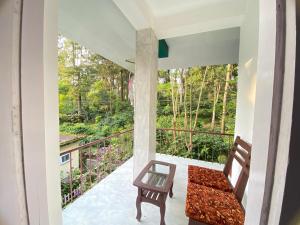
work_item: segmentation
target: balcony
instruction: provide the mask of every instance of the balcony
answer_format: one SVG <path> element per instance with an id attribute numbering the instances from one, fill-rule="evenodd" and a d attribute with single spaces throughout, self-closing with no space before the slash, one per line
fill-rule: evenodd
<path id="1" fill-rule="evenodd" d="M 1 141 L 1 202 L 0 206 L 1 224 L 30 224 L 61 225 L 61 202 L 58 167 L 58 129 L 57 46 L 57 35 L 58 31 L 92 47 L 94 51 L 131 70 L 139 82 L 136 86 L 139 91 L 135 96 L 140 104 L 135 104 L 136 120 L 143 133 L 137 130 L 136 140 L 146 143 L 145 139 L 155 131 L 155 117 L 155 88 L 147 88 L 157 83 L 155 78 L 158 69 L 182 68 L 194 65 L 211 65 L 233 63 L 239 64 L 239 74 L 235 128 L 235 134 L 254 144 L 249 181 L 246 225 L 261 224 L 291 224 L 298 203 L 299 185 L 296 181 L 299 162 L 297 135 L 298 122 L 297 117 L 298 91 L 297 86 L 299 82 L 295 74 L 295 63 L 298 59 L 298 48 L 296 49 L 299 10 L 290 2 L 285 6 L 285 1 L 253 1 L 249 0 L 233 1 L 177 1 L 173 4 L 163 4 L 159 1 L 131 1 L 127 4 L 120 0 L 106 1 L 63 1 L 41 0 L 38 5 L 35 1 L 1 1 L 1 24 L 3 28 L 1 68 Z M 87 184 L 77 189 L 72 187 L 72 175 L 64 181 L 70 186 L 71 194 L 66 196 L 65 203 L 64 219 L 67 224 L 67 214 L 88 195 L 118 172 L 122 167 L 103 179 L 106 174 L 95 174 L 93 167 L 95 158 L 90 158 L 88 166 L 78 177 Z M 169 59 L 158 59 L 155 53 L 157 41 L 153 41 L 152 45 L 143 45 L 140 40 L 145 39 L 140 31 L 146 27 L 153 39 L 167 39 L 171 48 Z M 89 211 L 91 218 L 87 213 L 83 224 L 90 224 L 93 211 Z M 99 207 L 97 213 L 108 212 L 107 207 Z M 167 215 L 167 223 L 171 212 L 170 208 L 172 204 L 168 204 Z M 82 153 L 86 158 L 89 153 L 88 147 Z M 70 157 L 70 167 L 77 162 Z M 78 216 L 88 209 L 81 207 Z M 175 184 L 175 201 L 179 193 Z M 94 204 L 101 201 L 96 199 L 88 204 Z M 127 179 L 133 175 L 128 170 Z M 140 152 L 134 156 L 142 156 L 144 152 Z M 135 56 L 136 66 L 131 62 Z M 208 160 L 215 157 L 207 154 Z M 192 39 L 185 37 L 190 35 L 194 35 Z M 146 148 L 147 153 L 154 149 Z M 151 142 L 156 137 L 150 136 Z M 143 217 L 143 222 L 150 221 Z M 176 152 L 177 146 L 171 150 Z M 150 215 L 144 211 L 144 216 Z"/>
<path id="2" fill-rule="evenodd" d="M 136 224 L 153 225 L 159 224 L 160 219 L 159 208 L 150 204 L 142 204 L 142 218 L 140 223 L 135 219 L 136 215 L 136 211 L 135 202 L 137 194 L 137 188 L 132 185 L 133 181 L 133 160 L 132 157 L 113 172 L 69 205 L 63 211 L 63 225 L 97 225 L 101 224 L 110 225 L 132 225 Z M 174 195 L 172 199 L 168 198 L 166 205 L 166 224 L 187 224 L 188 220 L 184 214 L 187 180 L 187 166 L 190 164 L 221 170 L 224 166 L 221 164 L 208 162 L 179 157 L 162 154 L 156 154 L 156 159 L 167 162 L 176 164 L 177 166 L 174 181 Z"/>
<path id="3" fill-rule="evenodd" d="M 63 221 L 64 225 L 92 225 L 96 224 L 115 225 L 127 225 L 140 224 L 136 219 L 136 208 L 135 204 L 137 193 L 137 188 L 132 185 L 133 181 L 133 159 L 132 157 L 121 165 L 113 164 L 119 167 L 105 177 L 100 178 L 103 173 L 101 161 L 105 155 L 102 154 L 104 149 L 117 150 L 119 154 L 131 152 L 128 148 L 132 140 L 132 129 L 94 142 L 83 145 L 70 151 L 71 154 L 79 154 L 80 158 L 79 163 L 80 173 L 77 177 L 81 184 L 76 188 L 72 188 L 77 178 L 68 179 L 72 195 L 70 193 L 62 197 L 63 204 L 67 204 L 63 211 Z M 174 181 L 174 198 L 167 198 L 166 207 L 166 224 L 188 224 L 188 219 L 184 214 L 187 182 L 187 168 L 189 164 L 220 170 L 223 170 L 223 164 L 218 163 L 217 152 L 212 151 L 208 148 L 201 152 L 200 149 L 199 139 L 208 140 L 223 140 L 225 145 L 223 145 L 222 153 L 226 153 L 232 142 L 232 135 L 200 132 L 183 130 L 163 129 L 157 129 L 157 151 L 162 152 L 167 154 L 156 153 L 156 159 L 158 160 L 175 164 L 177 165 Z M 142 224 L 159 224 L 160 219 L 159 208 L 153 205 L 142 203 Z M 184 148 L 186 153 L 183 156 L 196 158 L 198 156 L 200 160 L 169 155 L 172 154 L 178 154 L 178 148 Z M 69 162 L 73 170 L 72 156 Z M 193 151 L 196 155 L 186 154 Z M 172 146 L 168 149 L 163 146 Z"/>

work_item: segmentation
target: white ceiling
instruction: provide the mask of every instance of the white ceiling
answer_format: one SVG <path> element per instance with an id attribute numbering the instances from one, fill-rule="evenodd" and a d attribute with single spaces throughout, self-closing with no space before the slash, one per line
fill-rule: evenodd
<path id="1" fill-rule="evenodd" d="M 169 38 L 186 35 L 234 27 L 239 27 L 243 21 L 243 17 L 246 7 L 246 0 L 125 0 L 113 0 L 127 18 L 135 28 L 137 30 L 149 27 L 151 26 L 159 39 L 165 38 Z"/>
<path id="2" fill-rule="evenodd" d="M 230 28 L 226 29 L 202 33 L 179 37 L 174 38 L 166 39 L 169 47 L 169 57 L 165 58 L 159 59 L 159 67 L 162 69 L 185 68 L 193 66 L 218 65 L 223 64 L 232 64 L 238 62 L 239 54 L 239 46 L 240 28 Z"/>
<path id="3" fill-rule="evenodd" d="M 216 64 L 220 64 L 232 62 L 237 62 L 239 41 L 239 29 L 230 29 L 239 27 L 243 20 L 243 15 L 245 8 L 245 0 L 125 0 L 59 0 L 59 32 L 65 36 L 76 41 L 95 52 L 134 72 L 134 64 L 126 62 L 126 60 L 135 58 L 136 30 L 151 27 L 154 31 L 159 39 L 165 38 L 169 46 L 170 52 L 170 57 L 165 59 L 160 59 L 159 64 L 161 68 L 176 68 L 190 65 Z"/>
<path id="4" fill-rule="evenodd" d="M 93 51 L 134 72 L 134 65 L 125 61 L 125 59 L 130 59 L 135 57 L 135 43 L 136 31 L 129 21 L 125 17 L 114 3 L 110 0 L 89 0 L 85 1 L 81 0 L 59 0 L 59 23 L 58 25 L 60 33 L 69 38 L 78 42 Z"/>
<path id="5" fill-rule="evenodd" d="M 196 8 L 199 8 L 208 6 L 214 4 L 214 5 L 219 4 L 226 2 L 230 2 L 230 0 L 208 0 L 184 0 L 186 1 L 180 0 L 145 0 L 146 4 L 150 6 L 153 16 L 157 17 L 169 15 L 171 14 L 175 14 L 192 10 Z"/>

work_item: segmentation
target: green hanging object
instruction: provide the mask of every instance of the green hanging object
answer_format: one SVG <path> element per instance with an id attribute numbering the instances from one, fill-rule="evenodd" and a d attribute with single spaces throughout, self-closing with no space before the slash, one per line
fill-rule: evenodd
<path id="1" fill-rule="evenodd" d="M 167 58 L 169 55 L 169 48 L 165 40 L 166 39 L 163 39 L 159 40 L 159 46 L 158 57 L 161 58 Z"/>

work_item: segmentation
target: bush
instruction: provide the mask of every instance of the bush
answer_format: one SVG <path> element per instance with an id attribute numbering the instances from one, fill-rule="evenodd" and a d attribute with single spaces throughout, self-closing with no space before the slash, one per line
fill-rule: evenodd
<path id="1" fill-rule="evenodd" d="M 176 137 L 174 141 L 173 132 L 163 131 L 157 133 L 157 152 L 161 153 L 190 158 L 208 161 L 214 162 L 225 163 L 227 160 L 228 151 L 231 146 L 228 137 L 215 136 L 211 135 L 203 134 L 194 134 L 192 138 L 192 144 L 189 143 L 190 134 L 181 132 L 182 133 L 176 133 Z"/>
<path id="2" fill-rule="evenodd" d="M 117 114 L 113 115 L 107 114 L 98 124 L 98 129 L 103 131 L 103 133 L 111 134 L 127 128 L 133 126 L 133 111 L 128 111 L 126 112 L 121 112 Z"/>
<path id="3" fill-rule="evenodd" d="M 95 128 L 91 125 L 87 125 L 83 123 L 77 123 L 73 124 L 69 123 L 65 123 L 60 126 L 60 131 L 64 133 L 71 134 L 78 134 L 91 135 L 96 133 L 96 132 Z"/>
<path id="4" fill-rule="evenodd" d="M 60 124 L 67 123 L 79 123 L 84 120 L 84 116 L 83 115 L 73 114 L 61 114 L 63 113 L 59 114 L 59 118 Z"/>
<path id="5" fill-rule="evenodd" d="M 102 121 L 102 116 L 96 116 L 95 118 L 95 122 L 98 123 L 100 123 L 101 119 Z"/>
<path id="6" fill-rule="evenodd" d="M 218 162 L 222 164 L 225 164 L 227 162 L 227 158 L 229 158 L 225 155 L 219 155 L 218 158 Z"/>

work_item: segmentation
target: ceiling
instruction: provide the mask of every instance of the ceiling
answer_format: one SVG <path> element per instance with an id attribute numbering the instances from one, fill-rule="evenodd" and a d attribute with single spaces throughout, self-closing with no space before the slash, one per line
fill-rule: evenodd
<path id="1" fill-rule="evenodd" d="M 59 0 L 59 12 L 58 23 L 59 32 L 66 37 L 78 42 L 82 45 L 110 60 L 132 71 L 134 70 L 134 65 L 125 61 L 127 59 L 135 58 L 135 46 L 136 30 L 124 16 L 117 6 L 110 0 L 89 0 L 85 1 L 79 0 Z"/>
<path id="2" fill-rule="evenodd" d="M 163 0 L 165 1 L 157 0 L 145 0 L 146 4 L 151 8 L 152 13 L 155 17 L 164 16 L 172 14 L 175 14 L 192 10 L 196 8 L 203 7 L 205 7 L 212 4 L 219 4 L 225 1 L 223 0 L 209 0 L 211 1 L 203 0 L 190 0 L 186 1 L 178 0 Z"/>
<path id="3" fill-rule="evenodd" d="M 113 0 L 126 17 L 137 30 L 149 27 L 151 26 L 159 39 L 165 38 L 169 38 L 203 32 L 240 26 L 242 22 L 246 7 L 246 0 L 125 0 Z"/>
<path id="4" fill-rule="evenodd" d="M 243 16 L 246 5 L 245 0 L 127 0 L 89 0 L 85 1 L 79 0 L 59 0 L 59 32 L 63 35 L 78 42 L 86 47 L 99 54 L 134 72 L 134 64 L 126 62 L 126 60 L 135 58 L 136 30 L 138 30 L 151 27 L 159 39 L 166 39 L 170 50 L 170 57 L 158 60 L 160 68 L 182 67 L 188 65 L 217 64 L 221 64 L 229 62 L 237 62 L 239 41 L 239 28 L 243 20 Z"/>
<path id="5" fill-rule="evenodd" d="M 179 37 L 172 38 L 166 39 L 169 47 L 169 57 L 165 58 L 159 59 L 159 68 L 164 69 L 183 68 L 187 68 L 193 66 L 217 65 L 224 64 L 233 64 L 238 62 L 239 54 L 239 46 L 240 28 L 229 28 L 226 29 L 201 33 Z"/>

